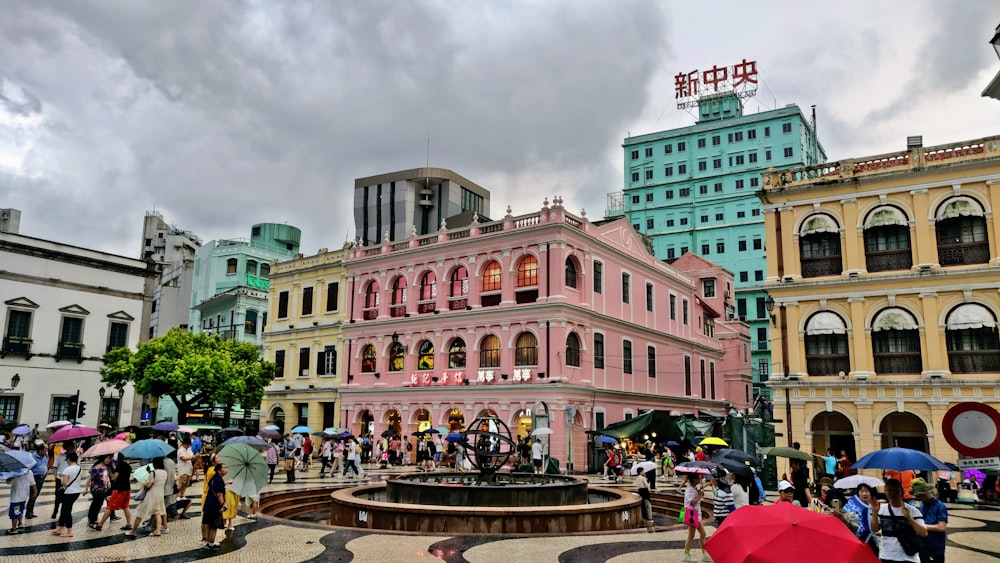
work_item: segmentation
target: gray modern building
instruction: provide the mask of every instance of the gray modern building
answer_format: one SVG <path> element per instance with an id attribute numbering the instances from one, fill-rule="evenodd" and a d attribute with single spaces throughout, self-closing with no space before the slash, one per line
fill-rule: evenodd
<path id="1" fill-rule="evenodd" d="M 149 326 L 149 338 L 162 336 L 175 326 L 187 329 L 190 314 L 194 264 L 195 256 L 202 242 L 194 233 L 167 223 L 161 214 L 155 211 L 147 211 L 143 223 L 143 236 L 140 257 L 149 259 L 156 263 L 159 274 L 154 292 L 152 310 Z"/>

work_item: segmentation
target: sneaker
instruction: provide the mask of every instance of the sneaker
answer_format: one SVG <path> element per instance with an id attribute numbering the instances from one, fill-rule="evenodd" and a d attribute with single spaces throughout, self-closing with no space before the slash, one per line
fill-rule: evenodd
<path id="1" fill-rule="evenodd" d="M 37 517 L 38 516 L 32 513 L 33 514 L 28 514 L 24 517 L 28 519 L 33 519 Z"/>
<path id="2" fill-rule="evenodd" d="M 127 524 L 126 525 L 121 527 L 120 530 L 128 531 L 132 529 L 132 526 Z"/>
<path id="3" fill-rule="evenodd" d="M 707 552 L 703 550 L 702 552 L 700 561 L 708 563 L 712 563 L 713 560 Z"/>
<path id="4" fill-rule="evenodd" d="M 178 519 L 184 519 L 182 520 L 190 519 L 190 517 L 185 514 L 180 514 L 178 517 Z"/>
<path id="5" fill-rule="evenodd" d="M 219 550 L 221 549 L 221 545 L 216 543 L 206 543 L 204 546 L 205 549 L 212 550 Z"/>
<path id="6" fill-rule="evenodd" d="M 694 562 L 697 560 L 689 553 L 685 553 L 684 556 L 681 561 L 684 562 Z"/>
<path id="7" fill-rule="evenodd" d="M 162 534 L 166 534 L 169 533 L 169 530 L 167 526 L 161 526 L 160 531 Z"/>

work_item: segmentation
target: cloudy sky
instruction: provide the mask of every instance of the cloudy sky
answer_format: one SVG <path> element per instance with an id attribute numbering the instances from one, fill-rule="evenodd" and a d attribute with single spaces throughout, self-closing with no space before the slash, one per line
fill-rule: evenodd
<path id="1" fill-rule="evenodd" d="M 1000 9 L 994 3 L 957 0 L 845 1 L 816 13 L 791 0 L 758 2 L 544 1 L 465 2 L 129 0 L 78 2 L 32 0 L 5 4 L 0 21 L 0 206 L 22 210 L 21 233 L 138 257 L 142 216 L 154 207 L 170 221 L 207 239 L 248 236 L 253 222 L 287 222 L 303 229 L 303 252 L 336 246 L 355 235 L 349 202 L 355 178 L 425 165 L 430 136 L 430 164 L 455 170 L 492 191 L 494 217 L 510 204 L 516 214 L 538 210 L 543 195 L 563 195 L 569 210 L 602 216 L 608 193 L 622 190 L 622 138 L 691 124 L 694 117 L 674 105 L 673 75 L 756 58 L 762 84 L 747 113 L 796 103 L 805 110 L 817 104 L 820 139 L 832 160 L 902 150 L 907 135 L 922 134 L 927 145 L 1000 134 L 1000 102 L 979 96 L 1000 65 L 988 41 L 1000 19 Z"/>

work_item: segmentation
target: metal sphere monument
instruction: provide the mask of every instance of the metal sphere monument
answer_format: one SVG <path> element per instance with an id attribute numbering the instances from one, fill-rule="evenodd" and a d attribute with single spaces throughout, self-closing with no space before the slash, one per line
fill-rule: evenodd
<path id="1" fill-rule="evenodd" d="M 464 432 L 462 442 L 466 447 L 469 459 L 473 466 L 480 471 L 481 480 L 491 480 L 498 470 L 503 467 L 516 452 L 516 446 L 508 426 L 501 420 L 494 416 L 485 416 L 476 419 L 468 426 L 468 430 Z"/>

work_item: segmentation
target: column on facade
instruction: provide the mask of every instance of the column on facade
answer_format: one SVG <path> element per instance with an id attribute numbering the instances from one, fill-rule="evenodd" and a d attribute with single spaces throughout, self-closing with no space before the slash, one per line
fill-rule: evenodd
<path id="1" fill-rule="evenodd" d="M 878 429 L 874 426 L 873 401 L 869 398 L 860 398 L 855 401 L 858 427 L 855 432 L 856 448 L 856 453 L 858 457 L 870 452 L 880 449 L 881 437 L 877 432 Z"/>
<path id="2" fill-rule="evenodd" d="M 940 310 L 939 295 L 935 292 L 931 291 L 919 294 L 921 309 L 923 320 L 921 333 L 923 338 L 921 344 L 923 352 L 922 356 L 923 370 L 924 375 L 935 373 L 943 374 L 949 372 L 945 334 L 939 322 Z"/>
<path id="3" fill-rule="evenodd" d="M 915 265 L 926 264 L 938 264 L 934 219 L 931 215 L 929 194 L 926 189 L 911 191 L 911 204 L 913 208 L 913 226 L 911 230 L 911 246 L 915 253 Z"/>
<path id="4" fill-rule="evenodd" d="M 782 366 L 785 376 L 796 374 L 803 374 L 807 373 L 805 358 L 805 349 L 803 336 L 804 332 L 800 330 L 801 322 L 801 311 L 797 302 L 792 304 L 786 304 L 782 309 L 786 319 L 786 332 L 788 340 L 787 345 L 788 366 Z"/>
<path id="5" fill-rule="evenodd" d="M 799 235 L 795 223 L 795 215 L 791 206 L 779 211 L 781 212 L 781 221 L 783 234 L 782 257 L 785 277 L 794 276 L 801 278 L 802 274 L 802 269 L 800 260 L 799 243 Z"/>
<path id="6" fill-rule="evenodd" d="M 867 269 L 864 241 L 864 226 L 859 217 L 859 206 L 856 198 L 852 198 L 841 201 L 841 211 L 843 215 L 843 241 L 844 271 L 863 271 Z"/>
<path id="7" fill-rule="evenodd" d="M 987 231 L 989 243 L 991 251 L 991 261 L 995 262 L 1000 261 L 1000 214 L 997 214 L 994 210 L 1000 209 L 1000 190 L 995 189 L 991 189 L 991 184 L 999 183 L 995 181 L 987 182 L 987 192 L 989 195 L 988 208 L 986 212 Z"/>
<path id="8" fill-rule="evenodd" d="M 772 252 L 765 253 L 767 280 L 778 280 L 778 268 L 779 258 L 775 247 Z M 765 233 L 773 233 L 775 236 L 784 235 L 777 232 L 777 210 L 765 209 L 763 214 L 764 218 L 764 229 Z M 788 243 L 787 238 L 781 242 Z"/>
<path id="9" fill-rule="evenodd" d="M 863 297 L 847 299 L 850 310 L 851 327 L 850 364 L 852 368 L 852 375 L 862 375 L 867 376 L 872 374 L 872 367 L 874 363 L 872 349 L 869 345 L 870 339 L 870 328 L 864 324 L 866 316 L 865 301 Z"/>
<path id="10" fill-rule="evenodd" d="M 928 448 L 931 455 L 941 460 L 949 460 L 955 457 L 954 451 L 943 437 L 942 431 L 943 427 L 943 419 L 948 409 L 949 405 L 943 400 L 932 400 L 928 402 L 931 426 L 928 430 Z"/>
<path id="11" fill-rule="evenodd" d="M 476 254 L 469 257 L 468 261 L 465 265 L 468 277 L 468 296 L 468 305 L 476 309 L 480 308 L 480 294 L 482 286 L 482 281 L 478 269 L 482 262 Z"/>
<path id="12" fill-rule="evenodd" d="M 547 300 L 548 296 L 548 289 L 550 284 L 555 285 L 556 279 L 549 280 L 549 276 L 563 271 L 557 264 L 561 254 L 558 250 L 558 243 L 540 243 L 538 246 L 538 273 L 537 277 L 538 291 L 538 302 L 543 302 Z"/>
<path id="13" fill-rule="evenodd" d="M 509 249 L 504 251 L 500 260 L 502 276 L 501 281 L 502 286 L 501 293 L 501 305 L 511 305 L 516 303 L 515 294 L 517 283 L 517 272 L 515 268 L 516 260 L 512 253 Z"/>

